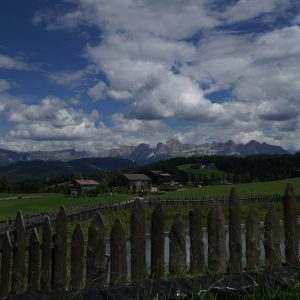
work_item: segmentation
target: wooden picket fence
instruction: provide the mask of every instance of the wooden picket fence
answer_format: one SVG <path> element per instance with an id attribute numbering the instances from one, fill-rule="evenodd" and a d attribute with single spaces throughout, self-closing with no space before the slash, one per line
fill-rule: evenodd
<path id="1" fill-rule="evenodd" d="M 81 226 L 77 224 L 72 234 L 71 243 L 69 248 L 67 230 L 68 220 L 65 208 L 60 208 L 56 218 L 55 231 L 51 227 L 50 218 L 46 216 L 43 222 L 41 243 L 36 228 L 30 230 L 28 244 L 24 221 L 21 213 L 17 214 L 13 239 L 7 231 L 2 242 L 0 290 L 0 296 L 4 297 L 10 294 L 19 294 L 25 292 L 78 290 L 84 287 L 103 287 L 108 284 L 115 286 L 127 283 L 126 234 L 120 219 L 115 220 L 110 233 L 110 247 L 109 264 L 106 254 L 106 232 L 100 213 L 96 214 L 89 227 L 87 241 L 85 241 Z M 203 273 L 206 268 L 210 273 L 225 273 L 228 269 L 226 265 L 225 220 L 221 206 L 219 202 L 214 202 L 207 217 L 208 262 L 205 266 L 205 254 L 203 238 L 203 229 L 205 222 L 199 205 L 194 205 L 189 214 L 190 253 L 186 253 L 186 231 L 181 216 L 177 214 L 169 232 L 169 275 L 174 278 L 183 277 L 186 273 L 186 256 L 190 255 L 190 272 L 196 276 Z M 141 201 L 137 200 L 132 205 L 132 211 L 130 220 L 131 282 L 139 282 L 147 278 L 160 278 L 164 276 L 164 256 L 165 226 L 162 206 L 158 203 L 153 212 L 151 222 L 151 272 L 147 275 L 146 256 L 146 238 L 145 211 Z M 287 264 L 298 264 L 298 236 L 297 232 L 298 220 L 295 194 L 292 185 L 288 184 L 283 199 L 284 210 L 285 256 Z M 229 271 L 236 272 L 242 272 L 242 251 L 240 209 L 240 201 L 235 189 L 231 190 L 228 203 L 229 217 L 228 227 L 229 231 L 229 244 L 230 260 Z M 276 214 L 275 206 L 271 204 L 265 215 L 264 230 L 265 268 L 273 269 L 281 266 L 280 231 L 279 219 Z M 249 211 L 245 226 L 247 271 L 254 271 L 260 268 L 259 254 L 260 230 L 260 224 L 257 210 L 253 206 Z"/>

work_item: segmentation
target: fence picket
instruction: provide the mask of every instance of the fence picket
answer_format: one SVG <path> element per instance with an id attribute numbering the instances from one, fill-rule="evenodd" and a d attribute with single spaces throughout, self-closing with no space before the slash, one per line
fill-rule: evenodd
<path id="1" fill-rule="evenodd" d="M 89 227 L 88 234 L 88 238 L 87 255 L 86 264 L 87 268 L 86 273 L 86 285 L 90 287 L 100 287 L 104 285 L 106 281 L 107 273 L 105 262 L 105 229 L 101 215 L 98 212 L 93 219 Z"/>
<path id="2" fill-rule="evenodd" d="M 56 225 L 56 229 L 54 249 L 54 268 L 53 285 L 53 289 L 57 291 L 65 291 L 67 287 L 67 218 L 65 208 L 61 207 L 57 216 Z"/>
<path id="3" fill-rule="evenodd" d="M 40 259 L 40 245 L 36 228 L 33 228 L 31 231 L 29 245 L 29 256 L 28 277 L 28 288 L 29 292 L 35 292 L 39 289 L 40 269 L 39 271 Z"/>
<path id="4" fill-rule="evenodd" d="M 249 211 L 247 216 L 246 223 L 246 251 L 247 269 L 249 272 L 257 270 L 259 267 L 259 253 L 260 249 L 259 245 L 260 231 L 260 225 L 259 220 L 258 213 L 255 207 L 253 206 L 252 206 Z"/>
<path id="5" fill-rule="evenodd" d="M 111 231 L 110 238 L 111 257 L 110 278 L 110 285 L 121 285 L 126 283 L 127 268 L 126 255 L 126 239 L 124 227 L 118 218 L 114 223 Z"/>
<path id="6" fill-rule="evenodd" d="M 203 216 L 201 211 L 199 207 L 195 206 L 189 213 L 189 222 L 190 228 L 189 226 L 190 240 L 190 252 L 191 270 L 194 275 L 196 275 L 202 272 L 204 268 L 204 252 L 203 233 L 202 229 L 203 225 Z"/>
<path id="7" fill-rule="evenodd" d="M 146 274 L 146 248 L 145 225 L 145 211 L 140 200 L 136 200 L 133 206 L 130 221 L 130 231 L 131 253 L 131 281 L 136 282 L 140 281 L 144 279 Z"/>
<path id="8" fill-rule="evenodd" d="M 223 213 L 220 204 L 216 203 L 211 209 L 208 215 L 207 223 L 208 245 L 208 268 L 211 273 L 224 273 L 226 269 L 225 250 L 225 221 Z"/>
<path id="9" fill-rule="evenodd" d="M 183 275 L 185 270 L 186 254 L 185 231 L 184 225 L 181 216 L 177 212 L 169 234 L 169 272 L 172 277 L 178 277 Z"/>
<path id="10" fill-rule="evenodd" d="M 2 252 L 1 269 L 1 273 L 0 294 L 0 298 L 5 297 L 9 295 L 10 289 L 10 284 L 11 266 L 12 246 L 9 234 L 7 231 L 2 241 Z"/>
<path id="11" fill-rule="evenodd" d="M 24 292 L 25 278 L 25 258 L 26 238 L 26 234 L 24 222 L 23 217 L 20 211 L 17 214 L 15 224 L 15 228 L 13 248 L 13 257 L 12 280 L 12 293 L 16 294 Z"/>
<path id="12" fill-rule="evenodd" d="M 241 236 L 240 205 L 240 201 L 236 189 L 232 188 L 230 193 L 229 200 L 229 243 L 230 259 L 231 267 L 233 272 L 242 272 L 242 249 Z"/>
<path id="13" fill-rule="evenodd" d="M 41 272 L 41 290 L 45 292 L 49 292 L 51 289 L 51 281 L 52 257 L 51 253 L 52 249 L 52 233 L 50 220 L 49 216 L 46 216 L 44 220 L 43 226 L 42 245 L 42 251 Z"/>
<path id="14" fill-rule="evenodd" d="M 72 235 L 71 248 L 71 274 L 70 272 L 71 278 L 71 286 L 73 290 L 77 290 L 83 287 L 83 269 L 84 247 L 84 238 L 82 230 L 80 224 L 76 224 L 75 228 Z"/>
<path id="15" fill-rule="evenodd" d="M 280 242 L 280 226 L 276 211 L 274 204 L 271 204 L 267 212 L 265 217 L 264 228 L 264 236 L 265 258 L 265 262 L 267 269 L 274 269 L 280 267 L 281 263 Z"/>
<path id="16" fill-rule="evenodd" d="M 164 232 L 165 226 L 163 213 L 161 205 L 157 205 L 153 212 L 151 220 L 151 278 L 159 278 L 163 276 L 164 270 L 164 239 L 165 237 Z"/>
<path id="17" fill-rule="evenodd" d="M 285 239 L 285 243 L 286 243 L 285 247 L 286 261 L 290 264 L 299 264 L 298 253 L 298 222 L 297 209 L 296 198 L 294 193 L 293 184 L 287 184 L 284 197 L 284 217 Z"/>

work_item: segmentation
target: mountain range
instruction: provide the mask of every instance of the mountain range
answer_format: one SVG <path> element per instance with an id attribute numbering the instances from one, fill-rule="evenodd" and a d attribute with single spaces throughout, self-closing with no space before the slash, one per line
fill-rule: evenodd
<path id="1" fill-rule="evenodd" d="M 164 143 L 159 143 L 154 147 L 148 144 L 143 143 L 136 146 L 123 146 L 118 148 L 102 151 L 98 153 L 90 153 L 83 151 L 77 151 L 73 149 L 69 149 L 56 151 L 46 151 L 20 152 L 2 149 L 0 149 L 0 166 L 15 162 L 39 160 L 44 161 L 58 161 L 67 162 L 72 160 L 96 157 L 103 157 L 122 158 L 134 161 L 141 164 L 148 163 L 164 159 L 175 157 L 206 156 L 204 155 L 230 155 L 243 156 L 261 154 L 288 154 L 289 152 L 279 146 L 270 145 L 266 143 L 260 143 L 253 140 L 245 144 L 236 144 L 231 140 L 225 143 L 212 142 L 198 145 L 194 144 L 184 144 L 174 138 Z"/>
<path id="2" fill-rule="evenodd" d="M 120 157 L 132 160 L 139 163 L 146 163 L 176 157 L 206 156 L 216 155 L 223 156 L 242 156 L 262 154 L 290 154 L 285 149 L 279 146 L 270 145 L 266 143 L 260 143 L 253 140 L 245 144 L 236 144 L 231 140 L 225 143 L 212 142 L 198 145 L 192 144 L 184 144 L 174 138 L 164 143 L 158 143 L 156 147 L 152 147 L 148 144 L 140 144 L 135 147 L 131 146 L 126 146 L 114 149 L 104 151 L 98 154 L 101 157 Z"/>

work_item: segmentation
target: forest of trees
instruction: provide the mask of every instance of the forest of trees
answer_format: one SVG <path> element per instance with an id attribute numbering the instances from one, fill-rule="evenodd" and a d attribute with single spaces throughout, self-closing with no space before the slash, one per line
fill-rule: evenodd
<path id="1" fill-rule="evenodd" d="M 298 175 L 296 171 L 300 168 L 300 155 L 256 155 L 252 156 L 241 157 L 231 156 L 208 156 L 202 157 L 176 158 L 157 162 L 153 164 L 144 166 L 141 170 L 160 170 L 171 173 L 177 181 L 185 183 L 189 180 L 187 173 L 178 169 L 176 166 L 186 164 L 209 164 L 213 163 L 216 167 L 216 169 L 232 174 L 230 180 L 234 183 L 258 181 L 262 181 L 275 180 L 294 177 Z"/>
<path id="2" fill-rule="evenodd" d="M 296 172 L 300 167 L 300 153 L 293 155 L 259 155 L 243 157 L 229 156 L 214 156 L 181 158 L 175 158 L 158 162 L 133 169 L 121 170 L 88 176 L 87 178 L 96 180 L 100 183 L 99 187 L 99 191 L 107 192 L 113 187 L 117 177 L 122 173 L 126 172 L 131 173 L 136 172 L 141 173 L 150 170 L 160 170 L 172 174 L 174 180 L 184 184 L 190 181 L 201 182 L 205 184 L 212 184 L 220 180 L 235 183 L 275 180 L 299 176 L 300 174 Z M 75 174 L 68 176 L 63 176 L 51 178 L 43 178 L 36 180 L 25 180 L 17 182 L 9 182 L 6 177 L 0 175 L 0 192 L 14 192 L 18 193 L 51 191 L 54 192 L 64 192 L 65 186 L 60 184 L 76 179 L 85 178 L 83 174 Z M 184 164 L 214 164 L 217 170 L 225 172 L 222 178 L 217 178 L 217 175 L 197 177 L 190 175 L 185 171 L 176 167 Z"/>

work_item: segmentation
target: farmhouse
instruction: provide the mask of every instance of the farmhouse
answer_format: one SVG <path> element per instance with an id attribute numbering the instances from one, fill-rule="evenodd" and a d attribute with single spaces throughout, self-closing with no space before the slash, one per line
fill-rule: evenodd
<path id="1" fill-rule="evenodd" d="M 146 172 L 146 175 L 153 181 L 151 182 L 159 185 L 167 183 L 170 183 L 172 180 L 172 175 L 168 173 L 163 172 L 158 170 L 157 171 L 154 170 Z"/>
<path id="2" fill-rule="evenodd" d="M 123 174 L 118 178 L 117 183 L 118 186 L 122 186 L 127 188 L 131 191 L 135 192 L 140 191 L 146 191 L 150 189 L 151 187 L 151 179 L 144 174 Z"/>
<path id="3" fill-rule="evenodd" d="M 71 182 L 70 181 L 69 188 L 71 197 L 72 196 L 77 196 L 80 194 L 87 194 L 95 192 L 96 189 L 99 183 L 94 180 L 86 180 L 80 179 L 82 180 L 75 180 Z"/>

